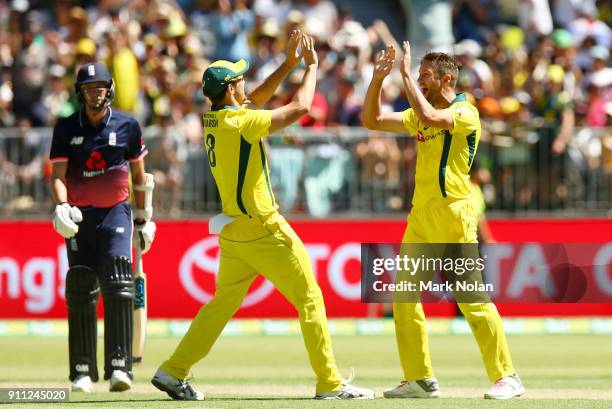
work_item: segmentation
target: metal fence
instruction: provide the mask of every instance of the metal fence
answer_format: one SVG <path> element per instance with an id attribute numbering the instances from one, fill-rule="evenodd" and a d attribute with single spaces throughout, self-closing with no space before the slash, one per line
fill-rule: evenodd
<path id="1" fill-rule="evenodd" d="M 292 216 L 322 217 L 385 216 L 404 214 L 410 207 L 414 183 L 417 144 L 414 138 L 369 131 L 363 128 L 328 128 L 320 130 L 290 129 L 267 140 L 271 179 L 278 203 L 285 214 Z M 537 212 L 569 212 L 595 214 L 608 214 L 612 195 L 612 128 L 576 128 L 565 152 L 559 156 L 552 153 L 552 143 L 556 134 L 556 127 L 543 123 L 515 124 L 488 122 L 483 125 L 483 133 L 476 158 L 473 179 L 480 187 L 489 210 L 507 215 Z M 148 127 L 143 130 L 150 153 L 146 158 L 146 169 L 155 174 L 156 183 L 155 204 L 157 217 L 185 217 L 204 216 L 220 211 L 220 201 L 200 140 L 190 141 L 175 127 Z M 48 159 L 52 130 L 48 128 L 27 129 L 3 128 L 0 132 L 0 212 L 5 217 L 47 217 L 52 207 L 49 185 L 51 167 Z"/>

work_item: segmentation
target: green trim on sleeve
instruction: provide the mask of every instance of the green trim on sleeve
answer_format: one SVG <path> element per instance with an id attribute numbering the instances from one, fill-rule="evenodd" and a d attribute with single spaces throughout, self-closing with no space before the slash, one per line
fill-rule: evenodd
<path id="1" fill-rule="evenodd" d="M 262 164 L 262 169 L 266 180 L 267 186 L 273 206 L 275 206 L 275 202 L 271 187 L 269 175 L 269 171 L 267 165 L 266 157 L 265 152 L 262 141 L 260 139 L 259 145 Z"/>
<path id="2" fill-rule="evenodd" d="M 447 196 L 445 188 L 446 167 L 447 165 L 452 140 L 452 136 L 449 130 L 444 130 L 444 140 L 439 169 L 439 183 L 442 196 L 446 198 Z"/>
<path id="3" fill-rule="evenodd" d="M 248 166 L 249 159 L 252 145 L 241 135 L 240 143 L 239 160 L 238 176 L 236 198 L 238 206 L 243 213 L 248 215 L 242 199 L 242 190 L 244 183 Z"/>
<path id="4" fill-rule="evenodd" d="M 469 151 L 468 164 L 468 170 L 471 168 L 475 154 L 476 140 L 476 131 L 474 131 L 467 135 L 467 143 Z"/>

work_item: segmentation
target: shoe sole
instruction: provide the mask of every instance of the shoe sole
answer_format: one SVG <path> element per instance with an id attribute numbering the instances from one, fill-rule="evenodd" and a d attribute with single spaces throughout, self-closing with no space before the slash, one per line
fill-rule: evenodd
<path id="1" fill-rule="evenodd" d="M 329 397 L 319 397 L 315 396 L 314 399 L 317 400 L 371 400 L 376 398 L 374 396 L 370 397 L 361 397 L 349 398 Z"/>
<path id="2" fill-rule="evenodd" d="M 423 395 L 405 395 L 401 396 L 399 395 L 390 395 L 383 393 L 383 397 L 387 399 L 432 399 L 439 398 L 440 396 L 440 392 L 438 391 L 436 392 L 432 392 L 432 393 L 425 396 Z"/>
<path id="3" fill-rule="evenodd" d="M 485 399 L 494 400 L 508 400 L 513 399 L 513 398 L 522 396 L 525 392 L 525 388 L 523 387 L 518 388 L 515 393 L 511 396 L 503 397 L 494 397 L 485 393 L 484 397 Z"/>
<path id="4" fill-rule="evenodd" d="M 71 392 L 78 393 L 92 393 L 93 389 L 94 388 L 87 390 L 88 389 L 78 388 L 71 388 Z"/>
<path id="5" fill-rule="evenodd" d="M 117 381 L 117 382 L 110 386 L 109 391 L 112 392 L 122 392 L 131 389 L 131 385 L 129 383 L 122 381 Z"/>
<path id="6" fill-rule="evenodd" d="M 151 379 L 151 383 L 158 389 L 168 394 L 173 400 L 190 401 L 200 401 L 204 400 L 204 398 L 200 399 L 188 399 L 184 397 L 179 396 L 160 381 L 154 378 L 155 379 Z"/>
<path id="7" fill-rule="evenodd" d="M 160 381 L 155 378 L 151 380 L 151 383 L 158 389 L 168 394 L 172 399 L 177 400 L 187 400 L 182 397 L 178 395 L 175 393 L 164 384 Z"/>

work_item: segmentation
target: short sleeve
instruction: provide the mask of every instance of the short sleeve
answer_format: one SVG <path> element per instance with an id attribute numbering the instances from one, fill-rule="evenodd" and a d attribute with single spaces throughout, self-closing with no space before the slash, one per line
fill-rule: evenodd
<path id="1" fill-rule="evenodd" d="M 453 126 L 453 131 L 466 131 L 466 133 L 470 133 L 477 130 L 478 126 L 479 120 L 478 112 L 474 109 L 472 109 L 468 106 L 459 103 L 451 106 L 449 109 L 453 118 L 454 128 Z"/>
<path id="2" fill-rule="evenodd" d="M 59 120 L 55 126 L 53 132 L 50 153 L 49 157 L 52 162 L 56 162 L 67 161 L 69 156 L 69 145 L 67 142 L 67 134 L 64 130 L 64 120 Z"/>
<path id="3" fill-rule="evenodd" d="M 411 136 L 415 136 L 418 131 L 418 122 L 417 117 L 413 109 L 409 108 L 403 112 L 403 124 L 407 132 Z"/>
<path id="4" fill-rule="evenodd" d="M 135 161 L 140 159 L 144 157 L 148 152 L 148 151 L 144 143 L 144 139 L 142 131 L 139 124 L 136 120 L 132 119 L 130 122 L 130 130 L 128 138 L 128 159 L 131 161 Z"/>
<path id="5" fill-rule="evenodd" d="M 261 138 L 269 135 L 269 131 L 271 124 L 272 111 L 268 110 L 252 110 L 246 109 L 246 113 L 241 116 L 239 125 L 241 134 L 249 143 L 257 143 Z"/>

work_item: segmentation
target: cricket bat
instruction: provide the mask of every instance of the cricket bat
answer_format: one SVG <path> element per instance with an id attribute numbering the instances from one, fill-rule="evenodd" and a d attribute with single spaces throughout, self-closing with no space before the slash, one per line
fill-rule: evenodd
<path id="1" fill-rule="evenodd" d="M 141 364 L 145 346 L 147 317 L 146 296 L 146 276 L 143 269 L 142 256 L 142 251 L 139 246 L 136 246 L 136 268 L 134 274 L 134 282 L 135 288 L 134 301 L 133 324 L 132 364 L 136 365 Z"/>
<path id="2" fill-rule="evenodd" d="M 135 252 L 134 293 L 133 330 L 132 355 L 132 365 L 139 365 L 142 361 L 145 346 L 147 321 L 146 290 L 146 276 L 143 269 L 142 250 L 140 246 L 136 246 Z M 145 208 L 152 208 L 152 197 L 154 184 L 153 179 L 153 175 L 145 173 L 145 185 L 147 189 L 145 192 Z"/>

